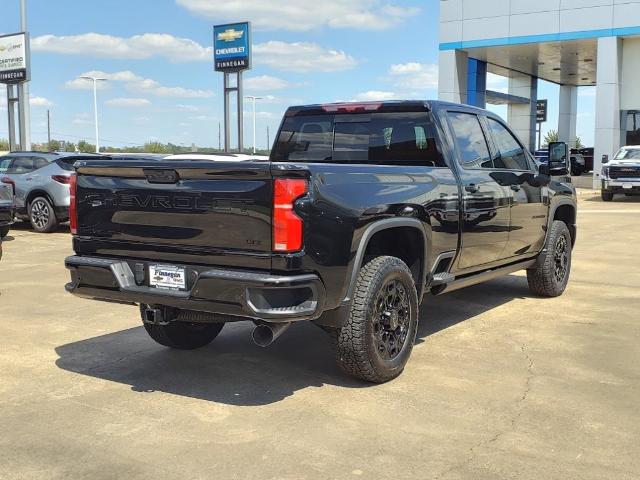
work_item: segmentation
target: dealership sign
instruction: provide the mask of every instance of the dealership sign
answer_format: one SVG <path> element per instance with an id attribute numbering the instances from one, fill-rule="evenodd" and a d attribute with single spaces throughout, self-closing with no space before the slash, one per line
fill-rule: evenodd
<path id="1" fill-rule="evenodd" d="M 29 81 L 28 40 L 27 34 L 23 33 L 19 33 L 4 36 L 0 36 L 0 83 L 9 84 L 14 84 Z"/>
<path id="2" fill-rule="evenodd" d="M 214 26 L 214 54 L 215 70 L 223 72 L 237 72 L 251 68 L 251 52 L 250 23 L 240 23 Z"/>
<path id="3" fill-rule="evenodd" d="M 543 123 L 547 122 L 548 108 L 548 100 L 537 100 L 536 111 L 537 123 Z"/>

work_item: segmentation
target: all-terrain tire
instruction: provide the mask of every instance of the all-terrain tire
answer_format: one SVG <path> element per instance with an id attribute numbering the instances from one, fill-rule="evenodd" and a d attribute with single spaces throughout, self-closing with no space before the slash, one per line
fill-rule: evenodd
<path id="1" fill-rule="evenodd" d="M 50 201 L 44 197 L 35 197 L 29 204 L 28 211 L 29 219 L 34 230 L 40 233 L 50 233 L 56 230 L 58 225 L 58 220 L 56 217 L 55 211 Z"/>
<path id="2" fill-rule="evenodd" d="M 417 332 L 418 320 L 418 301 L 414 279 L 407 265 L 396 257 L 381 256 L 372 259 L 363 266 L 359 272 L 347 323 L 334 334 L 337 363 L 344 372 L 354 377 L 373 383 L 382 383 L 392 380 L 401 374 L 411 354 Z M 390 323 L 387 327 L 382 325 L 381 317 Z M 389 342 L 391 346 L 385 346 L 383 342 Z M 398 301 L 392 300 L 396 294 Z"/>
<path id="3" fill-rule="evenodd" d="M 566 224 L 560 221 L 554 221 L 547 238 L 545 251 L 541 255 L 533 268 L 527 270 L 527 277 L 529 288 L 534 294 L 546 297 L 556 297 L 562 295 L 567 286 L 570 275 L 571 265 L 572 243 L 570 232 Z"/>
<path id="4" fill-rule="evenodd" d="M 144 327 L 151 338 L 159 344 L 170 348 L 182 350 L 191 350 L 201 348 L 212 342 L 218 335 L 224 326 L 224 323 L 193 323 L 173 321 L 168 324 L 164 325 L 151 324 L 144 321 L 144 315 L 141 308 L 141 312 Z"/>
<path id="5" fill-rule="evenodd" d="M 609 202 L 613 200 L 614 195 L 612 192 L 608 192 L 603 190 L 601 192 L 601 197 L 602 201 L 607 202 Z"/>

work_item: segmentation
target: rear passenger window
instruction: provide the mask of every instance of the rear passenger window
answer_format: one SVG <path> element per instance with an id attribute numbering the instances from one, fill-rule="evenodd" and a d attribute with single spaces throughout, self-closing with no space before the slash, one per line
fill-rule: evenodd
<path id="1" fill-rule="evenodd" d="M 39 157 L 31 157 L 33 158 L 34 166 L 34 170 L 37 170 L 44 167 L 49 165 L 49 162 L 43 158 Z"/>
<path id="2" fill-rule="evenodd" d="M 35 170 L 34 158 L 30 157 L 16 157 L 8 173 L 19 174 L 24 174 L 29 173 Z"/>
<path id="3" fill-rule="evenodd" d="M 455 112 L 448 113 L 461 157 L 461 162 L 465 168 L 493 168 L 486 140 L 477 115 Z"/>
<path id="4" fill-rule="evenodd" d="M 274 150 L 273 160 L 283 162 L 366 163 L 385 165 L 406 165 L 442 167 L 446 166 L 436 141 L 437 133 L 429 115 L 424 112 L 407 112 L 401 113 L 345 114 L 295 116 L 286 118 Z"/>
<path id="5" fill-rule="evenodd" d="M 494 160 L 494 168 L 516 170 L 530 170 L 531 168 L 524 149 L 507 128 L 499 122 L 490 118 L 486 118 L 491 132 L 498 155 Z"/>

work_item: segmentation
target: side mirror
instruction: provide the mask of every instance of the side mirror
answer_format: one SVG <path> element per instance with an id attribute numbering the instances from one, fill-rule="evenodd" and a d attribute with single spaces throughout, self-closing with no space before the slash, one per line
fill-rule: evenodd
<path id="1" fill-rule="evenodd" d="M 609 156 L 607 154 L 603 154 L 601 163 L 603 164 L 607 164 L 609 161 Z"/>
<path id="2" fill-rule="evenodd" d="M 543 164 L 539 165 L 539 175 L 544 175 L 549 176 L 550 174 L 550 169 L 548 164 Z"/>
<path id="3" fill-rule="evenodd" d="M 549 175 L 554 176 L 559 176 L 568 175 L 569 171 L 569 154 L 568 145 L 563 142 L 553 142 L 549 144 L 549 159 L 548 161 Z"/>

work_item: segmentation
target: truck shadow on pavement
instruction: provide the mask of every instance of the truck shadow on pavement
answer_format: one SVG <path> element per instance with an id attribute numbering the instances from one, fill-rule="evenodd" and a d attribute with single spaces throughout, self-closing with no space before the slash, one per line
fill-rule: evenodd
<path id="1" fill-rule="evenodd" d="M 364 388 L 372 385 L 352 379 L 341 373 L 336 364 L 328 335 L 312 324 L 295 324 L 269 348 L 263 349 L 253 345 L 251 338 L 252 323 L 227 324 L 218 338 L 210 346 L 194 351 L 177 351 L 163 348 L 149 339 L 143 327 L 132 328 L 60 346 L 55 349 L 59 357 L 56 364 L 59 368 L 76 373 L 128 385 L 136 392 L 163 392 L 231 405 L 252 406 L 271 404 L 293 395 L 296 391 L 310 387 L 321 387 L 326 384 L 350 388 Z M 530 297 L 525 277 L 512 275 L 440 297 L 426 296 L 420 314 L 420 324 L 416 344 L 428 341 L 437 341 L 437 333 L 518 298 Z"/>

